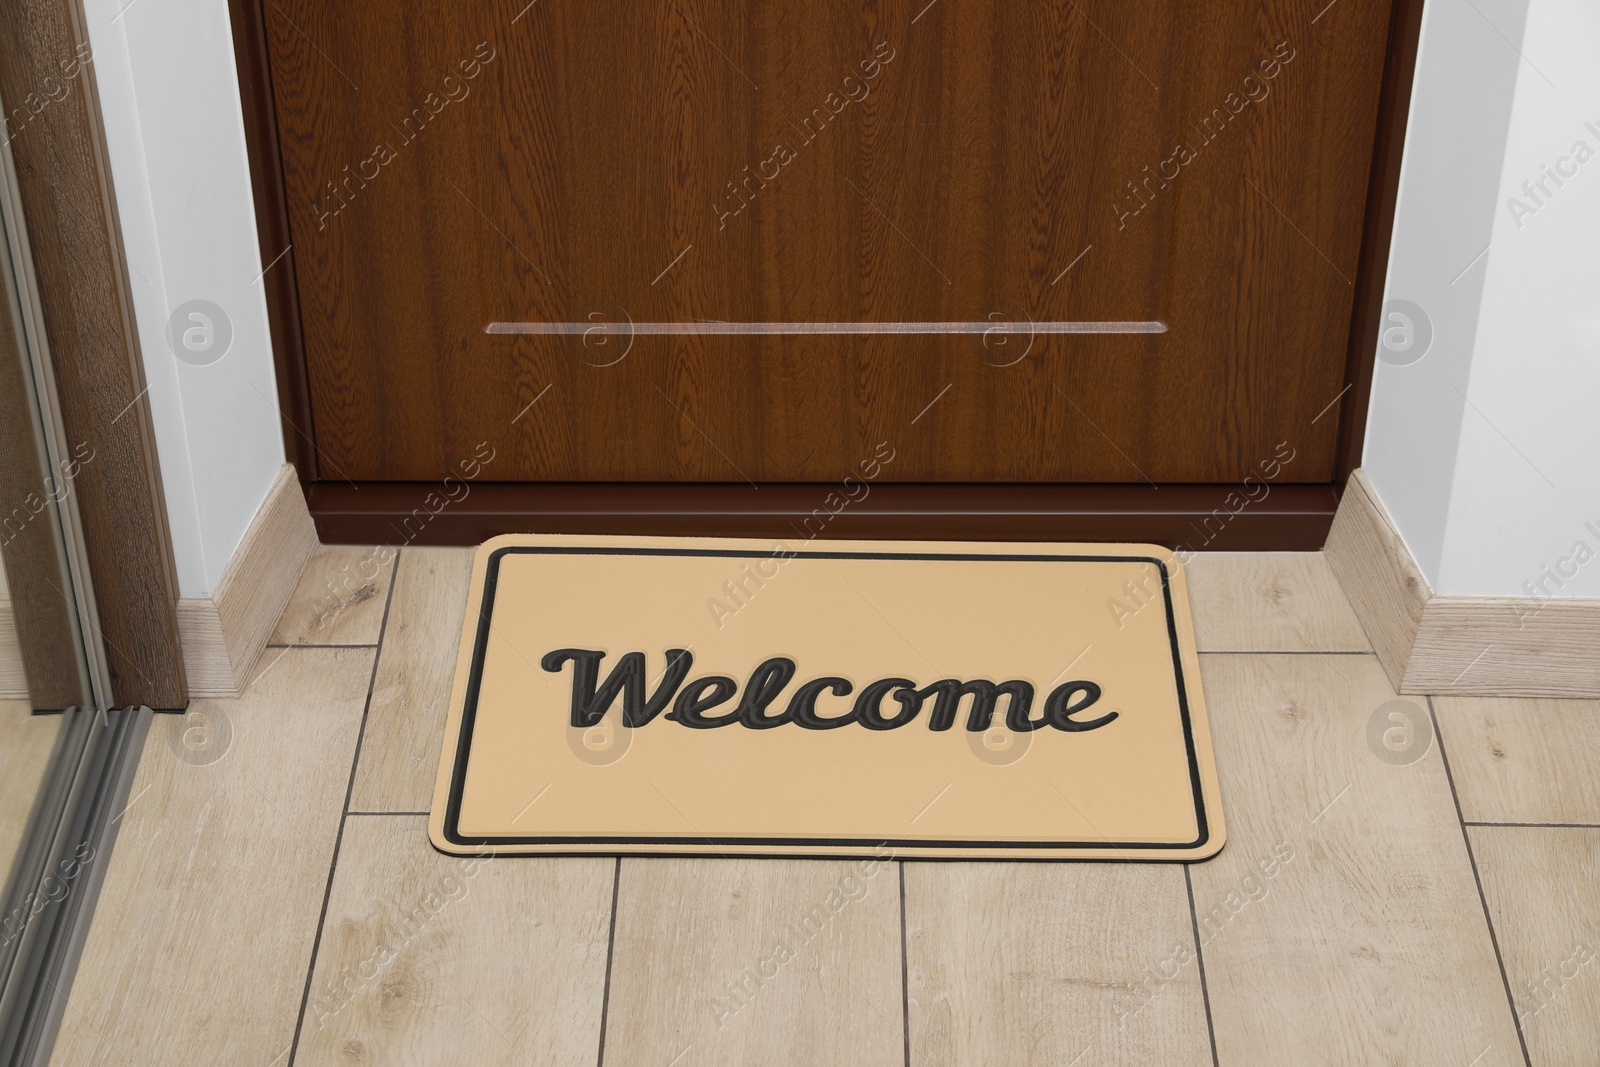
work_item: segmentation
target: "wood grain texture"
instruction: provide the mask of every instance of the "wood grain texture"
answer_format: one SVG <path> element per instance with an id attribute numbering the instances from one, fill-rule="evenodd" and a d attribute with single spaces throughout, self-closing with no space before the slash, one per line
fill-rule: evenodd
<path id="1" fill-rule="evenodd" d="M 1183 566 L 1189 583 L 1198 649 L 1203 652 L 1264 651 L 1372 651 L 1323 553 L 1246 553 L 1202 552 L 1189 557 Z"/>
<path id="2" fill-rule="evenodd" d="M 1463 816 L 1467 821 L 1600 824 L 1600 701 L 1482 697 L 1440 697 L 1433 700 L 1440 732 L 1449 756 Z"/>
<path id="3" fill-rule="evenodd" d="M 0 699 L 0 884 L 11 871 L 17 849 L 27 829 L 28 821 L 63 719 L 60 715 L 34 715 L 28 699 Z"/>
<path id="4" fill-rule="evenodd" d="M 1592 890 L 1600 876 L 1600 829 L 1469 827 L 1474 854 L 1533 1067 L 1592 1063 L 1600 1043 L 1600 897 Z"/>
<path id="5" fill-rule="evenodd" d="M 267 1064 L 284 1061 L 306 980 L 372 665 L 372 649 L 307 649 L 289 650 L 236 701 L 197 701 L 187 717 L 159 716 L 149 734 L 51 1062 L 66 1065 L 169 1062 L 176 1049 L 191 1062 Z M 187 729 L 225 746 L 219 759 L 208 743 L 185 745 Z"/>
<path id="6" fill-rule="evenodd" d="M 1425 607 L 1433 593 L 1363 472 L 1357 469 L 1349 479 L 1324 550 L 1328 562 L 1394 687 L 1401 689 Z"/>
<path id="7" fill-rule="evenodd" d="M 1600 698 L 1600 661 L 1595 658 L 1595 634 L 1600 631 L 1600 599 L 1434 595 L 1362 470 L 1353 473 L 1329 534 L 1325 555 L 1394 686 L 1401 692 L 1413 694 L 1501 695 Z"/>
<path id="8" fill-rule="evenodd" d="M 1520 1064 L 1522 1054 L 1438 746 L 1407 767 L 1379 760 L 1365 739 L 1370 716 L 1395 695 L 1374 656 L 1204 656 L 1202 671 L 1230 835 L 1229 845 L 1217 859 L 1190 868 L 1220 1063 L 1435 1063 Z"/>
<path id="9" fill-rule="evenodd" d="M 134 326 L 114 193 L 106 158 L 92 63 L 81 62 L 90 48 L 79 5 L 69 0 L 6 0 L 0 7 L 0 22 L 14 29 L 10 47 L 0 49 L 0 99 L 20 102 L 52 85 L 66 87 L 65 95 L 32 117 L 11 145 L 66 441 L 73 455 L 85 448 L 95 457 L 78 471 L 74 486 L 98 608 L 98 627 L 111 677 L 113 703 L 168 708 L 183 707 L 187 699 L 176 617 L 178 591 L 137 332 Z"/>
<path id="10" fill-rule="evenodd" d="M 1405 675 L 1405 692 L 1472 695 L 1481 694 L 1591 698 L 1600 697 L 1600 599 L 1545 600 L 1498 597 L 1435 596 L 1427 602 Z"/>
<path id="11" fill-rule="evenodd" d="M 428 843 L 425 819 L 416 816 L 353 817 L 346 822 L 295 1064 L 522 1065 L 562 1065 L 594 1062 L 599 1046 L 615 863 L 613 859 L 535 859 L 455 858 L 436 853 Z"/>
<path id="12" fill-rule="evenodd" d="M 294 468 L 286 464 L 280 471 L 210 598 L 183 598 L 178 602 L 177 615 L 191 690 L 196 696 L 231 697 L 241 695 L 318 542 Z"/>
<path id="13" fill-rule="evenodd" d="M 1277 0 L 1198 4 L 888 4 L 825 11 L 721 0 L 654 6 L 437 8 L 341 13 L 298 0 L 264 12 L 317 443 L 329 478 L 436 480 L 490 442 L 497 450 L 492 477 L 513 480 L 815 481 L 841 478 L 885 439 L 899 448 L 894 477 L 914 481 L 1238 481 L 1285 441 L 1298 451 L 1287 481 L 1330 482 L 1339 420 L 1314 418 L 1340 395 L 1389 17 L 1387 2 L 1336 11 L 1337 33 L 1315 33 L 1303 5 Z M 1020 363 L 973 338 L 633 338 L 627 357 L 609 366 L 630 321 L 989 321 L 992 313 L 1015 321 L 1160 319 L 1170 332 L 1154 337 L 1039 337 Z M 619 323 L 602 351 L 580 339 L 486 336 L 486 322 L 521 320 Z M 840 104 L 881 41 L 887 61 L 856 103 Z M 781 141 L 794 158 L 755 178 Z"/>
<path id="14" fill-rule="evenodd" d="M 60 520 L 53 501 L 71 491 L 72 479 L 55 470 L 42 450 L 30 372 L 25 371 L 24 341 L 9 263 L 0 266 L 0 357 L 0 541 L 4 558 L 0 562 L 0 612 L 8 617 L 0 622 L 0 696 L 34 699 L 39 709 L 63 709 L 87 702 L 75 649 L 78 641 L 72 607 L 63 591 L 70 588 L 61 553 Z"/>
<path id="15" fill-rule="evenodd" d="M 427 811 L 431 807 L 470 578 L 473 551 L 465 549 L 407 549 L 402 550 L 395 566 L 394 588 L 350 808 L 356 811 Z"/>
<path id="16" fill-rule="evenodd" d="M 241 676 L 249 673 L 297 585 L 306 563 L 319 545 L 294 468 L 286 463 L 281 469 L 212 594 L 228 640 L 229 656 Z"/>
<path id="17" fill-rule="evenodd" d="M 210 598 L 179 598 L 176 609 L 176 618 L 185 661 L 186 678 L 191 694 L 197 698 L 214 697 L 237 697 L 242 691 L 245 680 L 238 675 L 229 656 L 228 641 L 214 600 Z"/>
<path id="18" fill-rule="evenodd" d="M 1210 1064 L 1211 1056 L 1206 1014 L 1183 868 L 1175 866 L 1116 864 L 907 864 L 905 870 L 910 1063 L 934 1067 L 985 1063 Z"/>
<path id="19" fill-rule="evenodd" d="M 330 645 L 373 644 L 378 642 L 396 551 L 385 546 L 331 546 L 318 549 L 309 560 L 268 642 L 273 645 Z"/>
<path id="20" fill-rule="evenodd" d="M 696 859 L 623 859 L 620 872 L 604 1057 L 607 1064 L 787 1065 L 810 1067 L 902 1063 L 903 1047 L 899 884 L 893 862 Z"/>
<path id="21" fill-rule="evenodd" d="M 1225 852 L 1189 871 L 1221 1063 L 1472 1063 L 1522 1063 L 1439 751 L 1401 768 L 1377 761 L 1364 740 L 1371 711 L 1395 696 L 1372 656 L 1204 655 L 1201 665 L 1231 836 Z M 243 701 L 200 703 L 230 715 L 234 747 L 210 767 L 179 762 L 165 716 L 155 721 L 55 1063 L 165 1063 L 175 1047 L 197 1062 L 268 1063 L 288 1046 L 298 1012 L 371 650 L 274 649 Z M 892 865 L 869 879 L 847 862 L 628 860 L 622 861 L 605 1064 L 822 1063 L 903 1063 L 898 889 Z M 1179 869 L 1115 865 L 910 864 L 906 869 L 911 1063 L 1016 1063 L 1195 1062 L 1197 967 L 1161 979 L 1189 915 Z M 317 1028 L 319 1002 L 310 1000 L 297 1063 L 452 1063 L 452 1035 L 473 1062 L 596 1062 L 581 1038 L 600 1029 L 590 976 L 605 963 L 592 912 L 609 902 L 609 862 L 582 860 L 491 861 L 407 940 L 394 962 Z M 1578 817 L 1594 799 L 1589 705 L 1572 701 L 1445 700 L 1435 702 L 1462 810 L 1468 821 L 1555 803 L 1547 814 Z M 415 694 L 436 691 L 459 635 L 469 553 L 406 549 L 398 562 L 386 647 L 410 618 L 412 642 L 396 650 L 385 730 L 400 758 L 366 763 L 358 780 L 397 810 L 425 810 L 437 763 L 435 715 Z M 1499 852 L 1475 826 L 1472 839 L 1518 1009 L 1589 931 L 1595 847 L 1585 838 L 1517 839 Z M 415 908 L 455 862 L 426 849 L 420 816 L 353 816 L 348 820 L 311 997 L 365 958 L 387 919 Z M 1525 1026 L 1534 1063 L 1577 1063 L 1594 1044 L 1593 963 Z M 811 940 L 787 932 L 837 889 L 856 896 Z M 1118 991 L 1143 980 L 1153 993 L 1120 1029 Z M 798 949 L 769 979 L 759 969 L 785 937 Z M 548 1056 L 516 1027 L 552 1036 Z M 454 611 L 437 636 L 421 622 Z M 365 749 L 378 729 L 376 692 Z M 545 972 L 569 976 L 550 992 Z"/>

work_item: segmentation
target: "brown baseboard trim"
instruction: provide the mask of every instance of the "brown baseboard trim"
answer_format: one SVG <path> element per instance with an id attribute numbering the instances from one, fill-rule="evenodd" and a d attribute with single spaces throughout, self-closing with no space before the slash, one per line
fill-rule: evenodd
<path id="1" fill-rule="evenodd" d="M 308 486 L 308 504 L 323 544 L 476 545 L 497 534 L 517 532 L 771 537 L 776 539 L 853 538 L 987 540 L 1134 541 L 1192 550 L 1314 550 L 1322 548 L 1335 513 L 1338 495 L 1332 485 L 1253 485 L 1254 502 L 1236 485 L 926 485 L 853 483 L 848 490 L 840 484 L 739 484 L 451 483 L 322 482 Z"/>
<path id="2" fill-rule="evenodd" d="M 1600 632 L 1600 600 L 1456 596 L 1433 593 L 1362 471 L 1354 471 L 1326 545 L 1326 557 L 1397 692 L 1409 694 L 1600 698 L 1600 663 L 1594 656 L 1595 634 Z"/>

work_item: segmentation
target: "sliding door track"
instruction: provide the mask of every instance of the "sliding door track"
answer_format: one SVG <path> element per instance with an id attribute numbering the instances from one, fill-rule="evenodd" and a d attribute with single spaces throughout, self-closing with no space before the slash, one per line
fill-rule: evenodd
<path id="1" fill-rule="evenodd" d="M 5 894 L 0 963 L 12 962 L 0 999 L 0 1064 L 4 1067 L 41 1067 L 48 1063 L 111 854 L 150 721 L 149 707 L 101 711 L 69 708 L 19 854 L 34 862 L 19 863 Z"/>

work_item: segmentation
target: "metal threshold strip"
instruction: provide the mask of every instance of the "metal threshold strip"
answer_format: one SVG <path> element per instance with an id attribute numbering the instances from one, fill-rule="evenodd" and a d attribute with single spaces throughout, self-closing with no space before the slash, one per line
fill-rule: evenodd
<path id="1" fill-rule="evenodd" d="M 79 708 L 64 711 L 65 724 L 39 795 L 39 809 L 32 814 L 25 847 L 38 853 L 38 862 L 21 881 L 14 873 L 4 901 L 13 964 L 0 992 L 0 1063 L 7 1067 L 43 1067 L 48 1064 L 97 899 L 108 868 L 121 817 L 131 803 L 130 790 L 152 714 L 147 706 L 100 712 Z"/>
<path id="2" fill-rule="evenodd" d="M 1096 334 L 1103 335 L 1160 334 L 1167 332 L 1167 324 L 1157 321 L 1018 321 L 1007 319 L 980 321 L 934 322 L 733 322 L 712 320 L 683 322 L 637 322 L 597 318 L 587 322 L 490 322 L 483 332 L 495 335 L 587 335 L 597 331 L 639 336 L 674 335 L 878 335 Z"/>

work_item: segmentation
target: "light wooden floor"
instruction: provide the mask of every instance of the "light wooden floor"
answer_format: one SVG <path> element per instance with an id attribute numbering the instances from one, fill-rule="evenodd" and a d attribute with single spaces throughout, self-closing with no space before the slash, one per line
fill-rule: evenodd
<path id="1" fill-rule="evenodd" d="M 34 715 L 27 699 L 0 699 L 0 883 L 4 882 L 27 827 L 34 803 L 63 721 L 60 714 Z M 0 925 L 0 932 L 10 929 Z"/>
<path id="2" fill-rule="evenodd" d="M 497 1064 L 694 1065 L 1291 1064 L 1596 1064 L 1600 1051 L 1600 707 L 1576 701 L 1408 698 L 1408 720 L 1320 555 L 1209 555 L 1190 564 L 1198 633 L 1230 839 L 1221 856 L 1197 866 L 650 859 L 453 859 L 433 852 L 424 833 L 468 575 L 468 551 L 328 549 L 315 561 L 243 698 L 196 705 L 206 721 L 159 718 L 149 738 L 56 1049 L 55 1064 Z M 794 925 L 832 892 L 850 902 L 814 936 Z"/>

